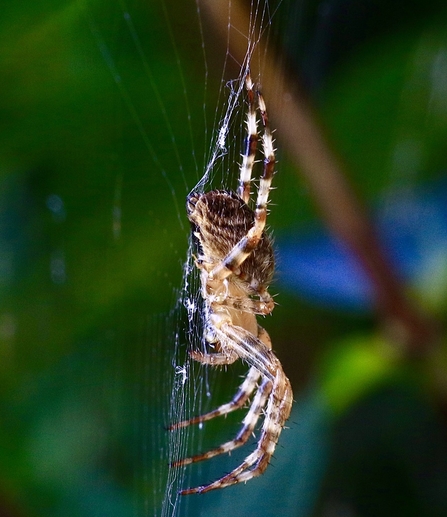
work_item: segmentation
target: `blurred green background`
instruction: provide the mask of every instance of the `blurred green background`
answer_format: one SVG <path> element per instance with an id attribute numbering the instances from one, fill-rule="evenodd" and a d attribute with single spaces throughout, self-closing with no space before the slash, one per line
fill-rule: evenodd
<path id="1" fill-rule="evenodd" d="M 207 43 L 205 64 L 195 1 L 74 1 L 38 0 L 5 4 L 0 23 L 0 516 L 94 516 L 161 515 L 167 472 L 169 401 L 172 386 L 175 328 L 184 326 L 181 311 L 175 311 L 189 229 L 183 207 L 185 196 L 200 178 L 209 154 L 209 142 L 216 127 L 215 106 L 224 102 L 221 48 Z M 297 402 L 288 429 L 284 431 L 272 466 L 261 479 L 216 493 L 182 499 L 176 509 L 180 515 L 221 515 L 231 507 L 234 516 L 447 516 L 446 386 L 444 349 L 428 347 L 425 357 L 409 361 L 380 333 L 371 310 L 348 310 L 345 305 L 310 299 L 281 279 L 281 250 L 279 246 L 278 307 L 265 324 L 293 385 Z M 403 188 L 408 199 L 423 197 L 426 213 L 432 205 L 426 191 L 445 195 L 447 118 L 447 11 L 441 2 L 326 1 L 280 1 L 270 32 L 310 96 L 331 143 L 346 164 L 350 180 L 370 210 L 392 209 Z M 304 233 L 319 235 L 321 224 L 308 189 L 281 145 L 281 134 L 276 134 L 280 163 L 270 221 L 279 242 Z M 406 278 L 410 299 L 443 326 L 447 296 L 447 223 L 433 236 L 423 218 L 413 220 L 416 230 L 425 237 L 423 258 Z M 230 438 L 242 416 L 208 425 L 205 441 L 210 447 Z M 237 464 L 237 453 L 217 464 L 200 466 L 190 483 L 211 481 Z M 236 366 L 233 374 L 217 376 L 213 403 L 230 398 L 244 369 Z"/>

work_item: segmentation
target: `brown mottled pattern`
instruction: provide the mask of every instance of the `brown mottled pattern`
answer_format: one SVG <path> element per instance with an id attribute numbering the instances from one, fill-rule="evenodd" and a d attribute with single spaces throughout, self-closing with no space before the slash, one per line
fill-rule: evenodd
<path id="1" fill-rule="evenodd" d="M 223 261 L 232 250 L 247 234 L 254 224 L 255 216 L 254 211 L 247 205 L 233 192 L 215 190 L 201 194 L 192 194 L 188 197 L 187 204 L 188 216 L 193 224 L 193 231 L 199 234 L 200 257 L 209 262 L 213 266 Z M 244 262 L 239 266 L 241 271 L 238 277 L 250 282 L 254 277 L 262 287 L 270 284 L 274 273 L 274 254 L 271 237 L 264 231 L 256 247 Z"/>

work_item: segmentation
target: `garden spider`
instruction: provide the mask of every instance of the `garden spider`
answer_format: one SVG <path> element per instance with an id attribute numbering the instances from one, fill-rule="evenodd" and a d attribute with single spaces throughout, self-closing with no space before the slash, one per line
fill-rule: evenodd
<path id="1" fill-rule="evenodd" d="M 213 483 L 180 491 L 182 495 L 201 493 L 246 481 L 263 473 L 268 465 L 283 427 L 290 414 L 292 403 L 292 388 L 279 360 L 273 352 L 269 335 L 257 322 L 256 315 L 266 315 L 272 312 L 275 303 L 267 290 L 274 272 L 274 256 L 271 239 L 264 230 L 266 222 L 268 197 L 276 163 L 272 137 L 264 99 L 253 83 L 248 72 L 245 81 L 248 100 L 246 149 L 241 166 L 237 193 L 215 190 L 204 193 L 192 192 L 187 199 L 187 211 L 199 252 L 195 263 L 200 272 L 202 295 L 204 299 L 205 338 L 211 351 L 190 351 L 191 358 L 203 364 L 228 366 L 239 358 L 251 365 L 246 378 L 231 401 L 208 413 L 171 425 L 172 430 L 203 422 L 241 408 L 255 392 L 241 429 L 234 439 L 210 451 L 174 462 L 172 466 L 180 466 L 207 459 L 231 451 L 245 443 L 253 433 L 262 412 L 265 416 L 261 434 L 256 449 L 235 469 Z M 256 99 L 263 126 L 262 142 L 264 158 L 263 174 L 260 179 L 255 210 L 249 207 L 251 176 L 255 160 L 258 139 L 256 113 Z"/>

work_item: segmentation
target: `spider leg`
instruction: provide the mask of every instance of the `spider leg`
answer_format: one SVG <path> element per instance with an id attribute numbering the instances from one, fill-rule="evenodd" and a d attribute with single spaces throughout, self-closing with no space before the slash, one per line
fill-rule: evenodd
<path id="1" fill-rule="evenodd" d="M 258 339 L 268 347 L 266 348 L 272 349 L 272 344 L 271 339 L 268 333 L 263 327 L 258 324 Z"/>
<path id="2" fill-rule="evenodd" d="M 238 359 L 237 353 L 232 350 L 226 349 L 226 352 L 203 352 L 196 350 L 190 350 L 189 354 L 191 358 L 200 363 L 215 366 L 230 365 Z"/>
<path id="3" fill-rule="evenodd" d="M 266 335 L 269 343 L 270 341 L 267 332 L 261 327 L 264 339 L 260 340 L 259 329 L 258 332 L 258 338 L 244 328 L 227 323 L 223 323 L 220 329 L 216 329 L 216 334 L 221 342 L 227 343 L 231 343 L 231 347 L 238 356 L 249 364 L 258 369 L 262 376 L 268 379 L 273 383 L 278 370 L 282 370 L 281 363 L 268 345 L 265 337 Z"/>
<path id="4" fill-rule="evenodd" d="M 253 84 L 249 73 L 248 73 L 245 80 L 248 100 L 248 109 L 246 122 L 247 126 L 247 132 L 245 153 L 242 155 L 243 161 L 241 165 L 239 183 L 237 193 L 242 200 L 247 204 L 248 204 L 250 196 L 250 189 L 251 177 L 256 154 L 258 139 L 256 113 L 254 102 L 255 101 L 254 96 Z"/>
<path id="5" fill-rule="evenodd" d="M 258 326 L 258 338 L 243 328 L 224 323 L 217 333 L 222 333 L 221 339 L 225 342 L 225 337 L 231 341 L 233 347 L 241 358 L 244 359 L 260 372 L 264 380 L 253 402 L 240 433 L 244 432 L 248 426 L 248 422 L 257 414 L 255 424 L 268 396 L 268 401 L 261 435 L 256 450 L 248 456 L 240 466 L 216 481 L 210 484 L 184 490 L 179 493 L 183 495 L 206 492 L 212 490 L 226 487 L 252 478 L 261 475 L 267 467 L 273 454 L 280 434 L 284 425 L 290 414 L 293 398 L 290 382 L 286 376 L 279 361 L 271 349 L 270 339 L 266 331 Z M 208 458 L 234 448 L 235 440 L 222 446 L 224 450 L 219 448 L 199 456 L 194 461 Z"/>
<path id="6" fill-rule="evenodd" d="M 265 380 L 259 388 L 255 396 L 248 412 L 242 422 L 242 426 L 239 432 L 235 438 L 214 449 L 208 451 L 202 454 L 200 454 L 174 462 L 173 466 L 187 465 L 196 462 L 209 459 L 216 456 L 229 452 L 245 444 L 252 434 L 267 400 L 272 388 L 272 383 Z M 236 409 L 235 407 L 230 410 Z"/>
<path id="7" fill-rule="evenodd" d="M 226 475 L 212 483 L 198 487 L 184 490 L 180 494 L 187 495 L 195 493 L 204 493 L 212 490 L 226 487 L 241 482 L 245 482 L 260 475 L 264 472 L 268 465 L 275 449 L 280 434 L 285 422 L 290 414 L 293 396 L 290 383 L 282 370 L 278 370 L 273 387 L 270 381 L 263 381 L 270 386 L 270 391 L 266 413 L 261 436 L 255 451 L 248 456 L 241 465 Z"/>
<path id="8" fill-rule="evenodd" d="M 173 467 L 184 465 L 207 459 L 223 453 L 228 452 L 244 444 L 248 439 L 252 433 L 262 410 L 265 405 L 272 388 L 272 384 L 269 380 L 265 382 L 260 386 L 247 414 L 243 420 L 243 425 L 236 438 L 226 443 L 219 447 L 205 453 L 182 459 L 172 463 Z M 209 420 L 218 416 L 222 416 L 242 407 L 256 388 L 256 383 L 261 375 L 257 368 L 253 366 L 249 370 L 247 376 L 230 402 L 222 405 L 214 410 L 202 415 L 180 422 L 170 425 L 167 430 L 173 430 L 182 428 Z M 258 324 L 258 338 L 267 348 L 271 348 L 271 342 L 268 333 Z"/>
<path id="9" fill-rule="evenodd" d="M 237 310 L 254 314 L 265 315 L 270 314 L 273 310 L 275 305 L 272 297 L 269 295 L 265 297 L 260 300 L 255 300 L 253 299 L 228 295 L 225 299 L 220 302 L 220 306 L 228 306 Z"/>
<path id="10" fill-rule="evenodd" d="M 174 430 L 203 422 L 218 416 L 225 415 L 243 406 L 255 389 L 257 381 L 261 375 L 259 371 L 256 367 L 252 366 L 249 370 L 245 379 L 230 402 L 222 405 L 206 414 L 197 416 L 187 420 L 172 424 L 168 428 L 168 430 Z M 258 324 L 258 338 L 267 348 L 271 349 L 271 341 L 267 331 Z M 209 356 L 220 356 L 220 353 L 204 354 L 192 351 L 190 354 L 192 358 L 204 363 L 204 359 L 209 360 Z M 223 361 L 222 364 L 229 364 Z M 180 459 L 180 462 L 175 464 L 182 464 Z M 222 356 L 227 357 L 223 353 Z"/>
<path id="11" fill-rule="evenodd" d="M 187 420 L 172 424 L 168 428 L 168 430 L 173 430 L 185 427 L 206 421 L 218 416 L 225 415 L 243 406 L 255 389 L 258 380 L 261 374 L 253 365 L 249 370 L 246 377 L 233 398 L 230 402 L 222 405 L 210 412 Z M 204 353 L 197 351 L 190 351 L 189 354 L 193 359 L 204 364 L 208 364 L 216 366 L 229 364 L 239 357 L 229 344 L 225 347 L 226 353 L 220 352 Z M 258 338 L 269 348 L 271 348 L 271 342 L 267 332 L 258 324 Z M 227 341 L 229 340 L 224 336 Z"/>
<path id="12" fill-rule="evenodd" d="M 231 401 L 207 413 L 187 420 L 172 424 L 168 428 L 168 430 L 174 430 L 203 422 L 222 415 L 225 415 L 243 406 L 257 386 L 256 384 L 260 376 L 260 374 L 256 368 L 251 367 L 244 381 L 241 385 Z M 188 458 L 186 459 L 177 461 L 173 465 L 180 465 L 192 462 Z"/>

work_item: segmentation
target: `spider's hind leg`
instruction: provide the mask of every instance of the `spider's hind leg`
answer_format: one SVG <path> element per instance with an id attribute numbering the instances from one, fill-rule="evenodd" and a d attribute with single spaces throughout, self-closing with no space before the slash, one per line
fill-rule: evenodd
<path id="1" fill-rule="evenodd" d="M 250 406 L 250 408 L 243 420 L 241 429 L 233 440 L 227 442 L 216 448 L 201 454 L 186 458 L 181 459 L 173 463 L 172 466 L 181 466 L 208 459 L 231 451 L 245 444 L 253 432 L 257 422 L 265 405 L 272 388 L 272 383 L 269 381 L 264 381 L 258 389 Z M 251 368 L 247 377 L 239 389 L 232 401 L 204 415 L 199 416 L 180 424 L 184 427 L 191 424 L 205 421 L 215 417 L 227 414 L 242 407 L 248 399 L 256 387 L 259 373 L 255 368 Z M 180 427 L 178 423 L 174 428 Z"/>
<path id="2" fill-rule="evenodd" d="M 253 478 L 261 475 L 266 469 L 274 452 L 280 434 L 285 422 L 290 414 L 293 397 L 290 383 L 282 370 L 278 370 L 273 387 L 271 381 L 263 381 L 270 386 L 266 413 L 261 436 L 259 440 L 257 448 L 245 459 L 243 463 L 228 474 L 210 484 L 185 490 L 180 493 L 184 495 L 196 493 L 204 493 L 213 490 L 227 487 L 241 482 L 245 482 Z"/>
<path id="3" fill-rule="evenodd" d="M 269 380 L 264 380 L 258 390 L 247 414 L 243 420 L 243 424 L 239 432 L 235 438 L 225 443 L 219 447 L 202 454 L 176 462 L 176 465 L 182 465 L 204 460 L 209 459 L 218 455 L 230 452 L 246 443 L 253 432 L 268 398 L 272 390 L 272 384 Z M 182 490 L 180 495 L 185 495 L 207 491 L 213 489 L 209 487 L 221 481 L 221 479 L 209 485 Z"/>

